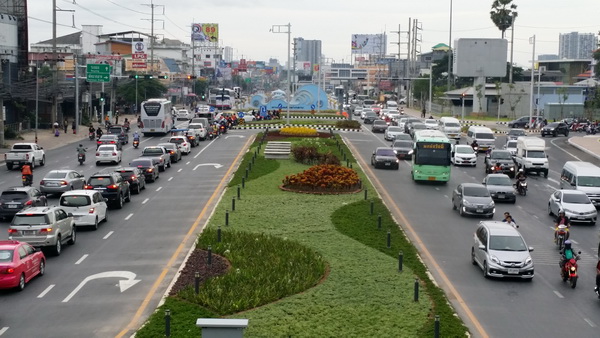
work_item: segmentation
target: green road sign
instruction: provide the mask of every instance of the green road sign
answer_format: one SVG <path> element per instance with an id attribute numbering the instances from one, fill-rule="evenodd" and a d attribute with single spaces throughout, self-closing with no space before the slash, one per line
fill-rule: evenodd
<path id="1" fill-rule="evenodd" d="M 110 82 L 110 75 L 111 69 L 110 65 L 106 64 L 87 64 L 87 82 Z"/>

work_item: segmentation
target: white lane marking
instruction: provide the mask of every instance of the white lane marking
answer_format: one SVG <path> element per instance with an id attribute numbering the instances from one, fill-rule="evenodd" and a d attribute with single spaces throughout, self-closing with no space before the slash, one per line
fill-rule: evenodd
<path id="1" fill-rule="evenodd" d="M 205 147 L 197 153 L 198 154 L 194 156 L 194 159 L 198 157 L 203 151 L 207 149 L 207 147 L 208 147 L 216 140 L 211 141 L 206 147 Z"/>
<path id="2" fill-rule="evenodd" d="M 538 219 L 540 218 L 536 215 L 533 215 L 534 218 Z"/>
<path id="3" fill-rule="evenodd" d="M 560 182 L 554 179 L 550 178 L 548 178 L 548 181 L 550 181 L 557 184 L 560 184 Z"/>
<path id="4" fill-rule="evenodd" d="M 103 238 L 104 239 L 106 239 L 110 237 L 114 232 L 115 231 L 110 231 L 110 232 L 106 234 Z"/>
<path id="5" fill-rule="evenodd" d="M 579 161 L 583 161 L 576 156 L 572 154 L 566 150 L 559 146 L 554 143 L 557 139 L 553 140 L 551 140 L 550 143 L 551 143 L 557 148 L 566 153 L 572 157 L 578 160 Z"/>
<path id="6" fill-rule="evenodd" d="M 553 190 L 556 190 L 557 188 L 552 186 L 548 184 L 545 184 L 547 187 Z"/>
<path id="7" fill-rule="evenodd" d="M 439 191 L 441 190 L 437 187 L 436 186 L 435 190 Z"/>
<path id="8" fill-rule="evenodd" d="M 590 319 L 586 318 L 584 318 L 584 322 L 585 321 L 592 327 L 596 327 L 596 324 L 591 321 Z"/>
<path id="9" fill-rule="evenodd" d="M 194 171 L 201 165 L 199 164 L 197 165 L 193 168 L 193 172 Z"/>
<path id="10" fill-rule="evenodd" d="M 576 241 L 572 239 L 571 238 L 571 242 L 574 244 L 578 245 L 579 243 Z"/>
<path id="11" fill-rule="evenodd" d="M 156 190 L 156 192 L 160 191 L 162 188 L 163 187 L 158 187 Z"/>
<path id="12" fill-rule="evenodd" d="M 523 209 L 522 206 L 518 205 L 517 204 L 517 208 L 521 209 L 522 210 Z"/>
<path id="13" fill-rule="evenodd" d="M 449 196 L 448 195 L 444 195 L 445 198 L 448 199 L 449 199 Z"/>
<path id="14" fill-rule="evenodd" d="M 180 168 L 180 170 L 179 168 L 177 172 L 181 172 L 182 170 L 182 168 Z"/>
<path id="15" fill-rule="evenodd" d="M 135 214 L 131 213 L 124 219 L 126 220 L 128 220 Z"/>
<path id="16" fill-rule="evenodd" d="M 1 336 L 10 328 L 8 327 L 2 327 L 0 330 L 0 336 Z"/>
<path id="17" fill-rule="evenodd" d="M 50 285 L 42 292 L 36 297 L 38 298 L 43 298 L 49 291 L 55 287 L 55 284 L 52 284 Z"/>
<path id="18" fill-rule="evenodd" d="M 557 296 L 557 297 L 561 298 L 561 299 L 565 297 L 559 292 L 555 290 L 553 291 Z"/>
<path id="19" fill-rule="evenodd" d="M 88 254 L 84 254 L 79 260 L 75 262 L 75 265 L 78 265 L 89 256 Z"/>
<path id="20" fill-rule="evenodd" d="M 142 203 L 143 204 L 147 203 L 149 200 L 147 197 Z"/>
<path id="21" fill-rule="evenodd" d="M 175 177 L 171 177 L 167 180 L 170 181 Z"/>
<path id="22" fill-rule="evenodd" d="M 556 230 L 555 227 L 551 226 L 549 226 L 550 229 L 554 231 Z"/>
<path id="23" fill-rule="evenodd" d="M 192 162 L 189 161 L 185 163 L 187 164 L 185 165 L 188 165 Z"/>

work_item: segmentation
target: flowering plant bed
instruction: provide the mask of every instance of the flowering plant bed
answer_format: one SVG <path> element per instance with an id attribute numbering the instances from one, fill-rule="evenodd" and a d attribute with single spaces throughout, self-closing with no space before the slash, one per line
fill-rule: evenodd
<path id="1" fill-rule="evenodd" d="M 361 182 L 355 170 L 338 165 L 325 164 L 313 166 L 301 173 L 285 177 L 283 183 L 280 187 L 282 190 L 291 191 L 315 193 L 351 193 L 360 191 L 361 186 Z"/>
<path id="2" fill-rule="evenodd" d="M 305 127 L 284 127 L 280 129 L 279 134 L 281 135 L 297 137 L 313 137 L 318 136 L 318 132 L 315 128 Z"/>

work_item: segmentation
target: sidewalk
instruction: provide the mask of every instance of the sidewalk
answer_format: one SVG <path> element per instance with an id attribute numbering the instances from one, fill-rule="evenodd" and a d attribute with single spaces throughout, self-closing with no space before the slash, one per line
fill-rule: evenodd
<path id="1" fill-rule="evenodd" d="M 88 132 L 89 126 L 79 125 L 79 134 L 73 134 L 72 131 L 70 124 L 66 134 L 62 128 L 60 131 L 60 137 L 54 137 L 54 131 L 49 129 L 38 129 L 38 143 L 46 151 L 58 148 L 67 145 L 72 144 L 74 145 L 86 140 L 89 145 Z M 31 131 L 25 132 L 20 135 L 23 139 L 5 140 L 6 148 L 0 148 L 0 164 L 5 164 L 4 155 L 5 153 L 9 152 L 13 144 L 18 143 L 31 143 L 35 142 L 35 131 Z M 126 117 L 130 122 L 133 121 L 132 126 L 136 125 L 137 117 L 133 115 L 123 115 L 119 117 L 119 122 L 122 123 Z M 94 128 L 98 128 L 99 123 L 93 123 Z M 107 130 L 103 126 L 103 131 Z M 72 151 L 75 152 L 75 146 Z"/>
<path id="2" fill-rule="evenodd" d="M 568 143 L 584 152 L 585 152 L 592 156 L 600 160 L 600 136 L 592 135 L 587 136 L 575 136 L 568 139 Z"/>

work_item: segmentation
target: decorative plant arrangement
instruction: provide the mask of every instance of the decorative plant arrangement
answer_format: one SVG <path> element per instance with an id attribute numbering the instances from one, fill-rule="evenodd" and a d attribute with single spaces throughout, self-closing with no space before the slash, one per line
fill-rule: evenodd
<path id="1" fill-rule="evenodd" d="M 333 154 L 330 151 L 326 153 L 320 153 L 316 146 L 293 146 L 292 149 L 292 153 L 296 162 L 307 164 L 328 164 L 339 165 L 341 161 Z"/>
<path id="2" fill-rule="evenodd" d="M 313 137 L 318 135 L 318 131 L 314 128 L 304 127 L 283 127 L 279 132 L 280 135 L 296 137 Z"/>
<path id="3" fill-rule="evenodd" d="M 342 193 L 357 192 L 361 186 L 361 182 L 356 172 L 352 169 L 337 165 L 324 164 L 320 165 L 316 165 L 308 169 L 301 173 L 285 177 L 283 181 L 282 189 L 292 191 L 318 193 Z"/>

